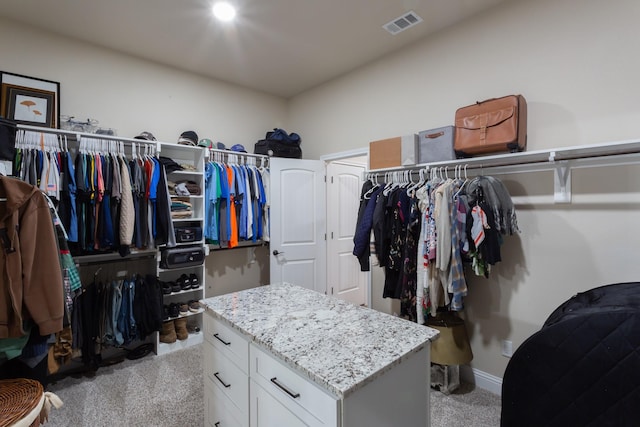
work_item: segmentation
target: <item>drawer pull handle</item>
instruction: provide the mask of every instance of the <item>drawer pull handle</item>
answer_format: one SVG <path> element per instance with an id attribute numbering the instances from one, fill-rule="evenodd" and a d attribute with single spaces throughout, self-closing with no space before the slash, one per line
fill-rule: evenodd
<path id="1" fill-rule="evenodd" d="M 270 381 L 293 398 L 299 398 L 301 394 L 294 392 L 290 391 L 287 387 L 278 382 L 277 377 L 273 377 Z"/>
<path id="2" fill-rule="evenodd" d="M 218 333 L 215 333 L 213 336 L 225 345 L 227 345 L 227 346 L 231 344 L 230 342 L 227 342 L 223 340 L 223 339 L 218 336 Z"/>
<path id="3" fill-rule="evenodd" d="M 214 425 L 214 427 L 219 427 L 220 426 L 220 422 L 216 422 Z"/>
<path id="4" fill-rule="evenodd" d="M 226 388 L 232 387 L 231 386 L 231 384 L 226 384 L 219 376 L 219 372 L 217 372 L 213 374 L 219 382 Z"/>

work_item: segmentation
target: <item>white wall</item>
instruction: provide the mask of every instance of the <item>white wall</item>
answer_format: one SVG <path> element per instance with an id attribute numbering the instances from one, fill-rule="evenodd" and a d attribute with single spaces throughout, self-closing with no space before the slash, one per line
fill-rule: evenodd
<path id="1" fill-rule="evenodd" d="M 381 60 L 294 98 L 290 104 L 291 126 L 302 135 L 305 157 L 316 158 L 323 154 L 368 145 L 369 141 L 452 124 L 456 109 L 479 100 L 514 93 L 524 93 L 529 105 L 529 149 L 538 149 L 632 138 L 637 136 L 636 121 L 640 107 L 637 101 L 640 90 L 635 83 L 640 60 L 631 47 L 640 34 L 636 24 L 640 13 L 640 4 L 631 0 L 622 0 L 604 3 L 596 0 L 542 0 L 508 2 L 498 8 L 471 19 Z"/>
<path id="2" fill-rule="evenodd" d="M 640 135 L 640 87 L 637 83 L 640 60 L 633 47 L 640 38 L 640 3 L 633 0 L 606 2 L 595 0 L 540 0 L 510 2 L 290 100 L 290 127 L 303 136 L 304 157 L 315 158 L 328 153 L 364 147 L 370 141 L 452 124 L 456 109 L 482 99 L 522 92 L 529 105 L 528 150 L 632 139 Z M 574 203 L 568 206 L 526 201 L 517 206 L 522 235 L 507 238 L 503 247 L 503 262 L 494 269 L 489 279 L 471 278 L 466 314 L 475 358 L 471 366 L 501 378 L 508 360 L 500 355 L 502 340 L 512 340 L 514 349 L 540 327 L 551 311 L 574 293 L 611 282 L 639 280 L 640 267 L 635 259 L 640 233 L 637 226 L 640 170 L 636 167 L 583 170 L 573 176 Z M 554 178 L 550 174 L 533 173 L 503 178 L 514 196 L 552 195 Z M 373 274 L 373 291 L 381 291 L 381 274 Z"/>
<path id="3" fill-rule="evenodd" d="M 283 126 L 287 111 L 285 100 L 181 71 L 67 38 L 61 37 L 0 18 L 0 64 L 3 71 L 61 82 L 61 114 L 75 115 L 80 121 L 89 118 L 98 119 L 101 126 L 116 128 L 118 135 L 132 137 L 145 130 L 150 131 L 161 141 L 176 142 L 181 132 L 194 129 L 201 137 L 224 142 L 228 147 L 239 142 L 251 153 L 253 144 L 272 128 Z M 207 259 L 206 294 L 211 296 L 268 282 L 268 251 L 258 247 L 255 260 L 247 258 L 254 253 L 251 249 L 238 249 L 227 252 L 215 251 Z"/>
<path id="4" fill-rule="evenodd" d="M 226 249 L 214 251 L 208 256 L 206 266 L 208 279 L 205 291 L 206 298 L 256 287 L 269 283 L 269 269 L 270 253 L 268 245 L 258 247 Z"/>
<path id="5" fill-rule="evenodd" d="M 283 126 L 286 118 L 287 106 L 283 99 L 206 78 L 71 39 L 44 32 L 0 18 L 0 60 L 3 71 L 61 82 L 61 114 L 72 115 L 79 119 L 93 118 L 99 120 L 101 126 L 115 128 L 120 136 L 132 137 L 143 131 L 150 131 L 161 141 L 176 142 L 181 132 L 194 129 L 200 137 L 222 142 L 229 146 L 240 142 L 252 153 L 254 143 L 273 127 Z"/>

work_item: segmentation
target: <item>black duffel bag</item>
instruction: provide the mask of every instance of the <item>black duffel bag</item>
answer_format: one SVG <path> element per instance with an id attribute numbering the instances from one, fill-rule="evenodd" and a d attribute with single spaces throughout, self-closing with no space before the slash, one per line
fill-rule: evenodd
<path id="1" fill-rule="evenodd" d="M 300 136 L 295 133 L 288 134 L 282 129 L 275 128 L 274 131 L 267 132 L 265 139 L 259 140 L 254 147 L 254 154 L 258 154 L 278 157 L 293 158 L 302 158 L 302 151 L 300 146 L 301 140 Z"/>
<path id="2" fill-rule="evenodd" d="M 0 160 L 8 160 L 13 161 L 15 152 L 15 143 L 16 133 L 17 127 L 15 122 L 4 118 L 0 117 Z"/>

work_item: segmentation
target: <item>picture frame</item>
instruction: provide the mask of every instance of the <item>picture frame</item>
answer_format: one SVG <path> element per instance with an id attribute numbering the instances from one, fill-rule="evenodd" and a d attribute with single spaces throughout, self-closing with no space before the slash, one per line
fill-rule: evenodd
<path id="1" fill-rule="evenodd" d="M 18 123 L 22 124 L 52 128 L 58 128 L 60 121 L 60 83 L 53 81 L 0 71 L 0 116 Z"/>

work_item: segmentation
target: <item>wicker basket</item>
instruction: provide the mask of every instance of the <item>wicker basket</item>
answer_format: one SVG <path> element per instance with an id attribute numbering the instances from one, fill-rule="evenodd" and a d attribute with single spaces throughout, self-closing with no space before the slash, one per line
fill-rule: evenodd
<path id="1" fill-rule="evenodd" d="M 43 388 L 40 382 L 29 379 L 20 378 L 16 379 L 0 380 L 0 426 L 11 426 L 19 421 L 23 420 L 42 406 L 44 393 Z M 40 424 L 40 411 L 38 410 L 32 425 L 36 426 Z"/>

